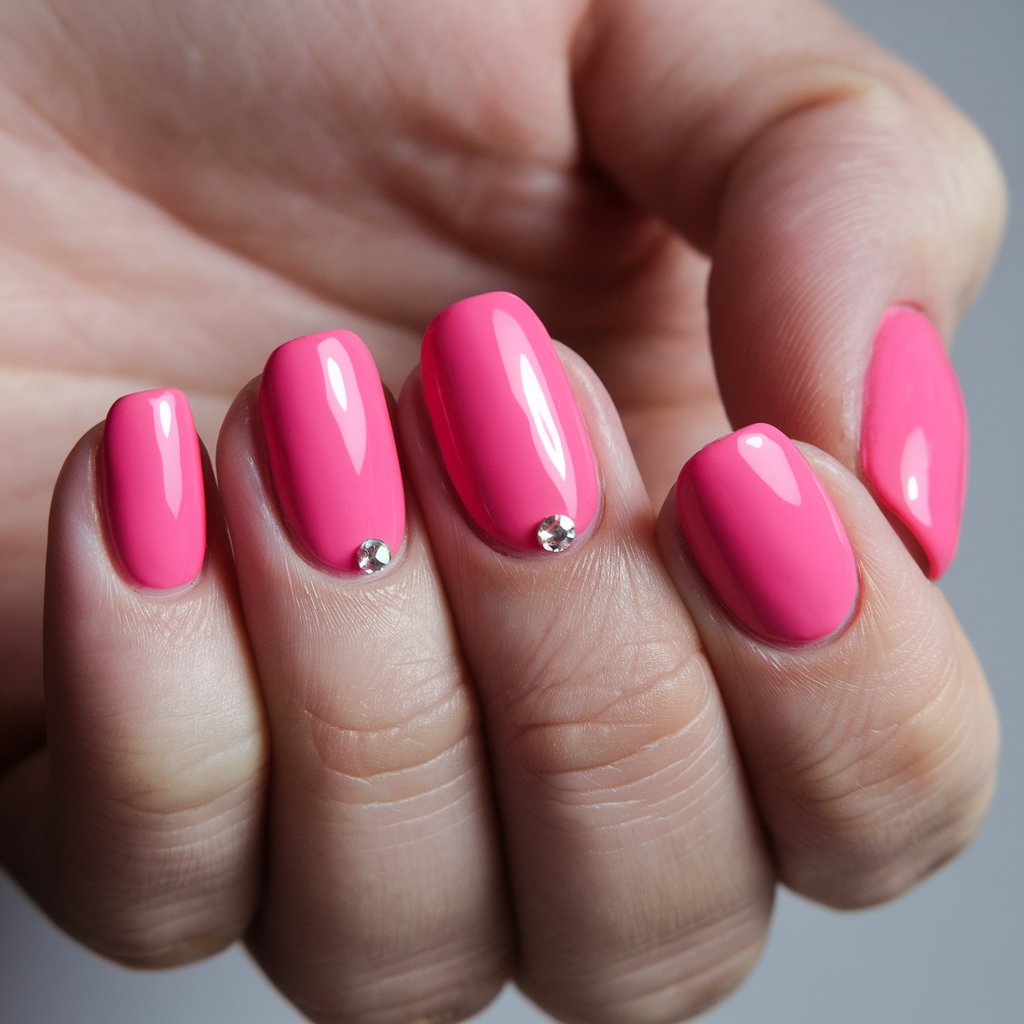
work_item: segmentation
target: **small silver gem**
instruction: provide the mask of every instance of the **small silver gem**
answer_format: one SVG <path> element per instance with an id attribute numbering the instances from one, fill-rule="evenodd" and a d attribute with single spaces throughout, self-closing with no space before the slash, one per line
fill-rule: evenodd
<path id="1" fill-rule="evenodd" d="M 375 538 L 370 538 L 363 542 L 357 550 L 357 565 L 364 573 L 371 574 L 381 570 L 390 563 L 392 555 L 388 544 L 382 540 Z"/>
<path id="2" fill-rule="evenodd" d="M 563 514 L 557 514 L 548 517 L 541 522 L 537 531 L 537 538 L 542 548 L 551 552 L 559 552 L 568 548 L 576 538 L 576 527 L 572 518 Z"/>

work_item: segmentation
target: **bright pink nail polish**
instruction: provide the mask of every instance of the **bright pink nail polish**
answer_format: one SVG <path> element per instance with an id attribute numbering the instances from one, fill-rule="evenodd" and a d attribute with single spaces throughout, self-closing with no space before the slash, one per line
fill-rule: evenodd
<path id="1" fill-rule="evenodd" d="M 164 389 L 135 393 L 118 399 L 107 414 L 103 438 L 103 475 L 109 531 L 124 570 L 140 586 L 166 590 L 192 581 L 202 569 L 206 545 L 204 484 L 199 444 L 188 401 L 179 390 Z"/>
<path id="2" fill-rule="evenodd" d="M 860 450 L 862 469 L 881 502 L 906 525 L 921 546 L 928 561 L 928 576 L 936 580 L 944 574 L 956 552 L 966 489 L 968 437 L 966 411 L 957 379 L 936 329 L 925 315 L 910 307 L 895 307 L 887 312 L 876 335 L 865 385 Z"/>
<path id="3" fill-rule="evenodd" d="M 561 551 L 591 524 L 598 509 L 598 487 L 593 453 L 580 413 L 554 346 L 541 321 L 526 303 L 509 293 L 490 293 L 459 301 L 436 316 L 425 333 L 422 354 L 422 377 L 425 402 L 447 471 L 470 517 L 498 544 L 520 551 Z"/>
<path id="4" fill-rule="evenodd" d="M 371 573 L 384 567 L 398 550 L 406 528 L 403 484 L 388 407 L 375 363 L 363 342 L 353 332 L 339 331 L 304 336 L 280 346 L 269 358 L 260 384 L 259 405 L 273 482 L 285 520 L 302 548 L 323 565 L 342 572 Z"/>
<path id="5" fill-rule="evenodd" d="M 858 591 L 858 576 L 851 546 L 833 503 L 806 460 L 787 437 L 770 425 L 758 424 L 736 432 L 705 447 L 684 465 L 677 484 L 676 509 L 680 526 L 696 562 L 723 605 L 744 626 L 758 636 L 783 644 L 801 644 L 821 639 L 835 632 L 850 616 Z"/>

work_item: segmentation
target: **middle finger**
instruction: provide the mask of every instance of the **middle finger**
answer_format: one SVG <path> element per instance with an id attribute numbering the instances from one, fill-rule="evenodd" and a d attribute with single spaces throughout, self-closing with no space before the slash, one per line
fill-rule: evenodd
<path id="1" fill-rule="evenodd" d="M 413 377 L 400 400 L 399 421 L 411 474 L 471 672 L 479 690 L 494 770 L 521 942 L 520 983 L 542 1006 L 562 1017 L 592 1021 L 677 1019 L 717 1000 L 740 981 L 757 955 L 770 911 L 773 876 L 714 679 L 697 636 L 657 553 L 650 503 L 611 402 L 581 361 L 562 350 L 571 386 L 544 328 L 525 302 L 495 293 L 462 301 L 435 318 L 424 344 L 422 377 Z M 541 537 L 537 527 L 556 513 L 573 519 L 580 536 L 558 552 L 560 522 Z"/>

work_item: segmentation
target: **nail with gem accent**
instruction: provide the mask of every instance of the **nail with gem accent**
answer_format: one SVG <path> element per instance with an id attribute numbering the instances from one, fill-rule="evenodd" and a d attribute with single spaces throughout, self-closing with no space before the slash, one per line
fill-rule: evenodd
<path id="1" fill-rule="evenodd" d="M 875 338 L 865 385 L 860 454 L 863 470 L 881 503 L 907 527 L 921 546 L 928 563 L 928 575 L 932 580 L 943 576 L 957 549 L 966 488 L 967 462 L 967 419 L 962 395 L 954 372 L 937 331 L 926 316 L 914 308 L 898 306 L 886 312 Z"/>
<path id="2" fill-rule="evenodd" d="M 468 514 L 496 544 L 521 552 L 562 551 L 590 526 L 598 509 L 598 485 L 593 453 L 581 415 L 551 339 L 538 317 L 524 301 L 509 293 L 489 293 L 459 301 L 436 316 L 425 333 L 422 354 L 423 397 L 447 472 Z"/>
<path id="3" fill-rule="evenodd" d="M 185 585 L 197 577 L 204 562 L 206 545 L 205 497 L 200 449 L 188 400 L 176 389 L 157 389 L 124 396 L 112 405 L 104 427 L 102 472 L 106 515 L 110 536 L 124 571 L 139 586 L 155 589 L 169 589 Z"/>
<path id="4" fill-rule="evenodd" d="M 259 406 L 272 480 L 285 521 L 301 548 L 316 561 L 333 570 L 352 574 L 373 573 L 385 568 L 402 542 L 405 525 L 404 490 L 387 403 L 374 361 L 362 340 L 350 331 L 316 333 L 283 344 L 269 357 L 259 389 Z"/>
<path id="5" fill-rule="evenodd" d="M 788 438 L 772 426 L 758 423 L 712 443 L 692 457 L 681 471 L 676 490 L 676 512 L 683 534 L 698 566 L 724 606 L 744 627 L 759 636 L 780 644 L 803 644 L 830 636 L 850 618 L 858 592 L 858 576 L 851 546 L 833 503 L 807 461 Z"/>

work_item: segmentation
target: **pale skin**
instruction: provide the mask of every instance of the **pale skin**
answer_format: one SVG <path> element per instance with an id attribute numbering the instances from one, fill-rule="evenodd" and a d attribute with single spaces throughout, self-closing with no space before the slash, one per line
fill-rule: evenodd
<path id="1" fill-rule="evenodd" d="M 801 0 L 714 3 L 226 3 L 7 3 L 0 12 L 0 389 L 0 639 L 0 859 L 63 929 L 102 954 L 141 967 L 187 963 L 241 940 L 297 1009 L 319 1023 L 463 1019 L 486 1004 L 509 977 L 560 1020 L 676 1021 L 716 1003 L 744 979 L 763 943 L 777 883 L 838 908 L 893 899 L 963 848 L 979 828 L 993 785 L 998 731 L 982 673 L 943 596 L 859 478 L 856 451 L 861 383 L 878 317 L 895 301 L 919 305 L 947 338 L 986 274 L 1003 225 L 1002 181 L 985 142 L 932 88 L 821 6 Z M 423 415 L 416 365 L 421 329 L 445 303 L 497 287 L 522 294 L 556 336 L 597 452 L 604 512 L 592 535 L 565 556 L 516 559 L 494 550 L 469 525 L 447 483 Z M 834 499 L 856 552 L 862 593 L 848 629 L 808 649 L 781 649 L 745 633 L 723 612 L 690 562 L 669 511 L 656 514 L 687 455 L 730 428 L 763 419 L 797 439 Z M 358 331 L 398 397 L 396 423 L 410 498 L 409 533 L 397 564 L 371 580 L 324 573 L 297 553 L 267 484 L 250 380 L 280 341 L 329 326 Z M 122 577 L 106 542 L 96 484 L 97 426 L 73 450 L 55 490 L 42 632 L 46 509 L 65 453 L 119 394 L 160 385 L 185 389 L 215 458 L 207 565 L 195 586 L 171 595 L 143 594 Z"/>

